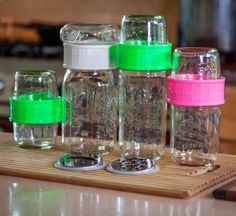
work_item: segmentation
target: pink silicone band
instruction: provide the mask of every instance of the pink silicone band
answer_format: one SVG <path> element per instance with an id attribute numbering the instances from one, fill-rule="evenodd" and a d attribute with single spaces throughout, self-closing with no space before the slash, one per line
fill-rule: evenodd
<path id="1" fill-rule="evenodd" d="M 171 104 L 181 106 L 213 106 L 220 105 L 224 104 L 224 93 L 225 79 L 226 78 L 222 77 L 218 79 L 206 80 L 199 80 L 181 79 L 172 77 L 168 76 L 170 77 L 167 77 L 168 85 L 168 102 Z"/>

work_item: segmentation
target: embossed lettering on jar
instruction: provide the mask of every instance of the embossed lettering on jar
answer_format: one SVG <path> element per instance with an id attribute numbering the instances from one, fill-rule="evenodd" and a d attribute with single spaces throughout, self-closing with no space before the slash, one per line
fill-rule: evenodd
<path id="1" fill-rule="evenodd" d="M 164 154 L 166 125 L 166 102 L 167 98 L 166 77 L 166 72 L 150 73 L 132 73 L 123 71 L 120 75 L 120 97 L 122 101 L 120 101 L 120 118 L 119 122 L 120 132 L 120 141 L 123 157 L 130 156 L 158 159 Z"/>

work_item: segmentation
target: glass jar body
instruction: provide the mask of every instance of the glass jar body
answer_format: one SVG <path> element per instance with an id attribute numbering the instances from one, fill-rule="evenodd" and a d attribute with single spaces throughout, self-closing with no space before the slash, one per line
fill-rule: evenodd
<path id="1" fill-rule="evenodd" d="M 119 88 L 119 143 L 121 151 L 121 155 L 123 158 L 128 157 L 141 157 L 153 159 L 160 159 L 164 153 L 165 144 L 166 124 L 167 93 L 166 82 L 166 71 L 159 72 L 142 72 L 120 71 Z"/>
<path id="2" fill-rule="evenodd" d="M 182 165 L 186 165 L 193 166 L 199 165 L 214 164 L 217 157 L 218 146 L 219 142 L 220 111 L 220 108 L 216 106 L 212 107 L 186 107 L 171 105 L 171 141 L 170 145 L 171 149 L 171 157 L 175 163 Z"/>
<path id="3" fill-rule="evenodd" d="M 53 147 L 55 145 L 56 141 L 57 134 L 58 124 L 25 124 L 13 123 L 14 137 L 16 143 L 19 147 L 28 148 L 26 147 L 36 148 L 40 148 L 44 149 Z"/>
<path id="4" fill-rule="evenodd" d="M 62 142 L 66 151 L 71 153 L 88 154 L 106 154 L 112 151 L 117 140 L 117 91 L 114 76 L 115 71 L 109 70 L 96 70 L 90 71 L 66 69 L 66 73 L 64 78 L 62 95 L 66 104 L 66 121 L 62 123 Z"/>

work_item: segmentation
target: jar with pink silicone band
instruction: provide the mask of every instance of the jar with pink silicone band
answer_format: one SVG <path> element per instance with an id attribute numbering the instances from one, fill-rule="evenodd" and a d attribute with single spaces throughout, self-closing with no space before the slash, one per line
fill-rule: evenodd
<path id="1" fill-rule="evenodd" d="M 171 151 L 171 157 L 175 163 L 182 165 L 194 166 L 199 165 L 213 165 L 217 157 L 218 146 L 219 142 L 220 108 L 221 105 L 224 104 L 224 92 L 225 78 L 220 76 L 220 65 L 219 54 L 217 50 L 212 48 L 190 47 L 183 48 L 178 48 L 174 51 L 172 65 L 172 74 L 167 78 L 168 82 L 168 101 L 171 106 L 171 139 L 170 143 Z"/>

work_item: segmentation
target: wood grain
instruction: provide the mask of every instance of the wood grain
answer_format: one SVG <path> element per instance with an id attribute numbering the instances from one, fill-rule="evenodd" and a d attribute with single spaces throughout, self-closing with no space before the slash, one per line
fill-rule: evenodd
<path id="1" fill-rule="evenodd" d="M 28 178 L 45 180 L 73 184 L 119 190 L 133 192 L 164 196 L 180 198 L 188 198 L 202 191 L 231 177 L 236 175 L 236 156 L 233 155 L 219 154 L 217 164 L 221 164 L 220 168 L 212 172 L 198 176 L 188 176 L 187 173 L 197 168 L 178 166 L 171 162 L 169 155 L 167 150 L 164 158 L 156 163 L 160 168 L 160 172 L 154 174 L 138 176 L 131 176 L 109 173 L 108 171 L 104 170 L 85 172 L 76 172 L 60 170 L 53 167 L 53 165 L 60 156 L 64 154 L 60 147 L 60 142 L 56 148 L 48 150 L 24 149 L 16 147 L 14 143 L 12 134 L 0 133 L 0 174 L 16 176 Z M 104 156 L 105 161 L 108 163 L 118 158 L 117 156 L 112 155 L 108 156 Z"/>

